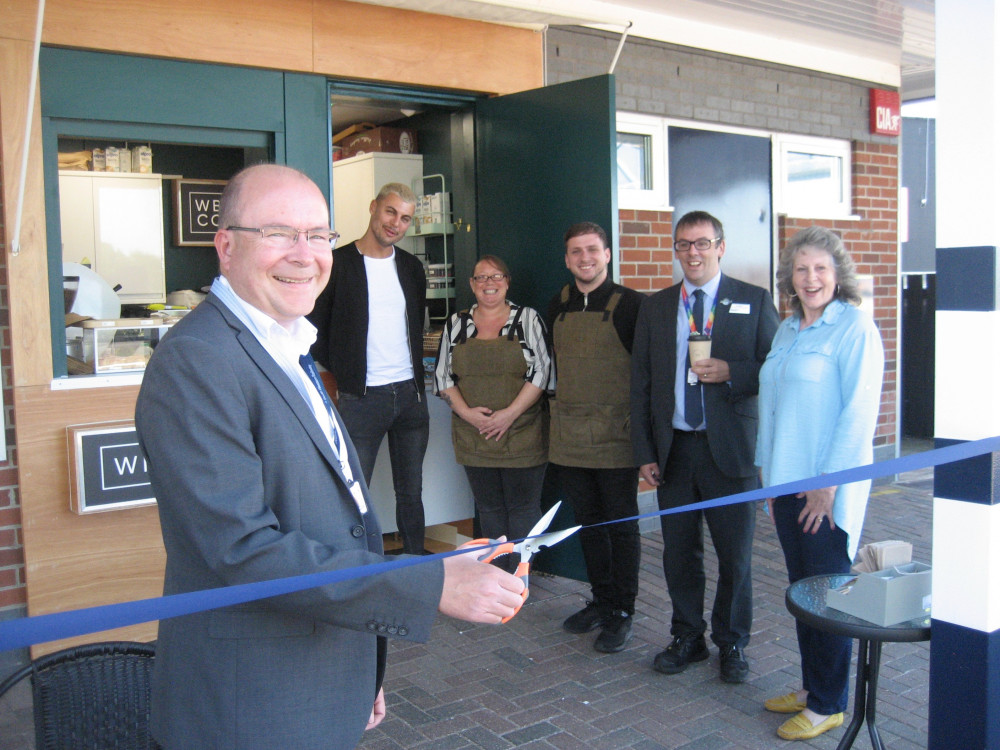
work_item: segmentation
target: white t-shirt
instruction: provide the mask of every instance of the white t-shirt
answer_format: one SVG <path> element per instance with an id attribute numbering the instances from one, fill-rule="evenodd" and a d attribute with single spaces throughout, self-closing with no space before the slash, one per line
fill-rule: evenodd
<path id="1" fill-rule="evenodd" d="M 364 257 L 368 288 L 368 307 L 369 319 L 367 343 L 367 368 L 366 385 L 373 386 L 413 379 L 414 373 L 408 341 L 405 300 L 396 269 L 394 253 L 387 258 Z"/>

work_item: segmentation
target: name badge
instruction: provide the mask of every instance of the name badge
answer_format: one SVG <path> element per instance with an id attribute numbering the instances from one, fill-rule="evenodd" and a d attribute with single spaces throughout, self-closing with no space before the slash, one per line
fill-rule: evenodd
<path id="1" fill-rule="evenodd" d="M 751 309 L 749 303 L 733 303 L 730 307 L 730 314 L 749 314 Z"/>

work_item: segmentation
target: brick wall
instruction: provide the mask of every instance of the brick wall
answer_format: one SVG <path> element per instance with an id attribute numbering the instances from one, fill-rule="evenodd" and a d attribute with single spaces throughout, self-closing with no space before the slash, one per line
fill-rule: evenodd
<path id="1" fill-rule="evenodd" d="M 20 615 L 26 602 L 24 559 L 19 498 L 19 486 L 15 447 L 10 340 L 9 302 L 7 270 L 6 234 L 5 230 L 6 214 L 2 181 L 0 181 L 0 365 L 0 382 L 2 386 L 3 413 L 6 444 L 6 455 L 0 455 L 0 619 L 9 614 Z"/>
<path id="2" fill-rule="evenodd" d="M 858 274 L 873 276 L 874 282 L 875 321 L 881 333 L 885 352 L 885 372 L 882 394 L 882 402 L 875 442 L 876 447 L 894 445 L 896 426 L 896 398 L 898 387 L 898 343 L 899 329 L 897 313 L 898 288 L 897 283 L 897 187 L 899 183 L 899 162 L 898 147 L 894 145 L 854 143 L 853 152 L 853 194 L 854 212 L 861 220 L 815 221 L 782 218 L 779 222 L 779 242 L 783 245 L 796 231 L 814 223 L 831 229 L 841 236 L 856 265 Z"/>
<path id="3" fill-rule="evenodd" d="M 890 144 L 854 143 L 852 156 L 853 182 L 853 211 L 857 219 L 825 220 L 779 217 L 778 242 L 780 248 L 800 229 L 816 224 L 830 228 L 841 236 L 857 267 L 857 273 L 874 277 L 875 319 L 883 338 L 886 359 L 881 408 L 875 441 L 876 448 L 893 446 L 895 441 L 898 337 L 897 304 L 897 246 L 896 242 L 897 190 L 899 171 L 898 146 Z M 645 292 L 652 292 L 673 285 L 672 214 L 668 211 L 623 210 L 619 212 L 620 277 L 623 285 Z"/>
<path id="4" fill-rule="evenodd" d="M 877 458 L 891 456 L 895 443 L 898 339 L 897 306 L 897 191 L 900 179 L 898 139 L 869 133 L 869 83 L 760 61 L 631 37 L 624 46 L 615 71 L 617 110 L 680 119 L 698 123 L 849 140 L 853 145 L 853 212 L 859 219 L 832 221 L 779 218 L 779 248 L 800 228 L 815 223 L 831 228 L 842 236 L 861 273 L 873 275 L 875 282 L 875 318 L 883 337 L 886 354 L 886 371 L 876 443 Z M 673 284 L 672 212 L 621 210 L 619 214 L 620 275 L 623 284 L 648 293 Z M 620 39 L 620 35 L 575 27 L 551 27 L 546 34 L 547 85 L 606 74 Z"/>
<path id="5" fill-rule="evenodd" d="M 631 37 L 626 42 L 615 70 L 617 110 L 741 127 L 858 141 L 895 142 L 893 138 L 869 134 L 868 83 L 780 65 Z M 619 35 L 574 27 L 551 27 L 546 34 L 547 85 L 606 74 L 619 42 Z"/>
<path id="6" fill-rule="evenodd" d="M 619 215 L 620 283 L 636 290 L 647 292 L 653 292 L 670 286 L 672 282 L 674 252 L 672 248 L 672 211 L 662 211 L 621 209 Z"/>

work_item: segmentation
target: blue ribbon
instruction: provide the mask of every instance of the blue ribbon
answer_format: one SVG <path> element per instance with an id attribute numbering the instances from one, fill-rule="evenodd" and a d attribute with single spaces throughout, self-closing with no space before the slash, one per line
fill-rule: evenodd
<path id="1" fill-rule="evenodd" d="M 173 595 L 22 618 L 0 623 L 0 652 L 106 630 L 210 610 L 360 578 L 469 552 L 470 547 L 428 556 L 406 557 L 375 564 Z M 745 492 L 679 507 L 607 522 L 613 523 L 757 500 L 913 471 L 1000 451 L 1000 436 L 946 446 L 942 448 L 775 486 Z"/>

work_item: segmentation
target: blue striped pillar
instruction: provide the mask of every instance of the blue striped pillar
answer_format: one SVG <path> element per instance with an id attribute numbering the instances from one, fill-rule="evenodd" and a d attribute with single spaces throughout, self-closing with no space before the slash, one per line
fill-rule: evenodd
<path id="1" fill-rule="evenodd" d="M 1000 454 L 994 453 L 937 467 L 934 475 L 932 609 L 928 747 L 932 750 L 1000 748 Z M 1000 314 L 997 310 L 997 247 L 981 246 L 937 249 L 937 305 L 936 322 L 935 447 L 1000 434 Z"/>
<path id="2" fill-rule="evenodd" d="M 936 47 L 937 291 L 935 389 L 935 443 L 941 445 L 1000 435 L 1000 312 L 998 306 L 998 249 L 1000 234 L 1000 11 L 997 0 L 937 0 L 935 7 Z M 1000 453 L 937 467 L 934 478 L 932 605 L 928 747 L 932 750 L 976 750 L 1000 748 Z"/>

